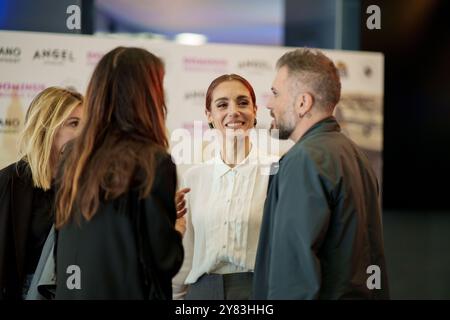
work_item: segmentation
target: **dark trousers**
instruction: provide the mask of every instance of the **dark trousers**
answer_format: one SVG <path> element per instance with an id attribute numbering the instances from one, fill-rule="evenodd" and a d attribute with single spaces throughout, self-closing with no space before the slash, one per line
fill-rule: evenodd
<path id="1" fill-rule="evenodd" d="M 188 300 L 249 300 L 251 296 L 252 290 L 253 272 L 244 272 L 242 273 L 220 274 L 205 274 L 198 279 L 196 283 L 189 285 L 189 287 L 185 299 Z"/>

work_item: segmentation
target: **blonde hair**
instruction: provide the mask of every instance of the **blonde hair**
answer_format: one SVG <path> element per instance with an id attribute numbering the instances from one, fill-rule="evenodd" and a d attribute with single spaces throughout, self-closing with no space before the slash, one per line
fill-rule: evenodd
<path id="1" fill-rule="evenodd" d="M 53 149 L 53 144 L 56 133 L 59 128 L 69 116 L 75 108 L 83 102 L 83 98 L 81 94 L 67 89 L 56 87 L 49 87 L 38 94 L 31 103 L 26 114 L 25 125 L 19 137 L 19 152 L 22 159 L 28 163 L 31 173 L 34 186 L 46 190 L 50 189 L 53 175 L 51 160 Z"/>

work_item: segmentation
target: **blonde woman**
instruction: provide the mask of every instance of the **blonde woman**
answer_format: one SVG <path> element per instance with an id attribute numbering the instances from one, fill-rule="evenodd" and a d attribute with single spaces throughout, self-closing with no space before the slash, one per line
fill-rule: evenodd
<path id="1" fill-rule="evenodd" d="M 52 183 L 59 157 L 65 144 L 76 136 L 82 115 L 82 95 L 63 88 L 50 87 L 38 94 L 29 106 L 26 116 L 24 129 L 21 134 L 19 145 L 21 160 L 8 166 L 0 171 L 0 299 L 20 299 L 24 297 L 28 289 L 33 274 L 36 268 L 43 246 L 53 222 L 52 209 L 54 198 Z"/>

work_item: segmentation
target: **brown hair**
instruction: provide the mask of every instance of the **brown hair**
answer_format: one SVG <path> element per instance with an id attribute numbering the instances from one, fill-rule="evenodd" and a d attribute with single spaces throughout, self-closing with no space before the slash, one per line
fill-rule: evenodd
<path id="1" fill-rule="evenodd" d="M 254 90 L 250 83 L 244 78 L 242 76 L 235 74 L 226 74 L 218 77 L 212 81 L 207 90 L 206 97 L 206 104 L 205 106 L 208 111 L 211 111 L 211 105 L 212 95 L 216 87 L 223 82 L 235 80 L 240 82 L 247 88 L 249 92 L 254 106 L 256 106 L 256 98 Z"/>
<path id="2" fill-rule="evenodd" d="M 56 227 L 60 228 L 70 220 L 76 211 L 89 221 L 96 212 L 101 200 L 111 200 L 123 194 L 130 188 L 138 169 L 140 174 L 140 196 L 145 197 L 150 193 L 153 181 L 155 164 L 155 153 L 167 150 L 168 144 L 165 125 L 166 110 L 163 87 L 164 66 L 160 59 L 144 49 L 119 47 L 107 53 L 99 62 L 88 85 L 85 106 L 85 119 L 81 133 L 70 148 L 59 174 L 61 178 L 56 200 Z"/>
<path id="3" fill-rule="evenodd" d="M 338 71 L 333 62 L 319 50 L 314 50 L 303 48 L 287 52 L 279 59 L 276 66 L 279 69 L 286 65 L 290 77 L 294 85 L 297 86 L 301 83 L 309 88 L 312 92 L 320 108 L 332 111 L 340 99 L 341 85 Z"/>

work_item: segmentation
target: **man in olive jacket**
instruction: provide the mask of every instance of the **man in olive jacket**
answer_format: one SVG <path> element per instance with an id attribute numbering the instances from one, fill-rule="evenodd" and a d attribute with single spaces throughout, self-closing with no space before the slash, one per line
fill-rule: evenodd
<path id="1" fill-rule="evenodd" d="M 378 183 L 374 172 L 367 158 L 350 139 L 340 132 L 340 127 L 333 115 L 334 108 L 339 101 L 341 87 L 339 77 L 333 62 L 320 52 L 306 49 L 299 49 L 287 53 L 278 60 L 277 67 L 278 71 L 272 87 L 273 95 L 268 106 L 281 139 L 291 139 L 296 143 L 280 161 L 278 173 L 271 177 L 265 207 L 255 267 L 253 295 L 257 299 L 388 299 L 389 295 L 383 244 L 382 223 Z"/>

